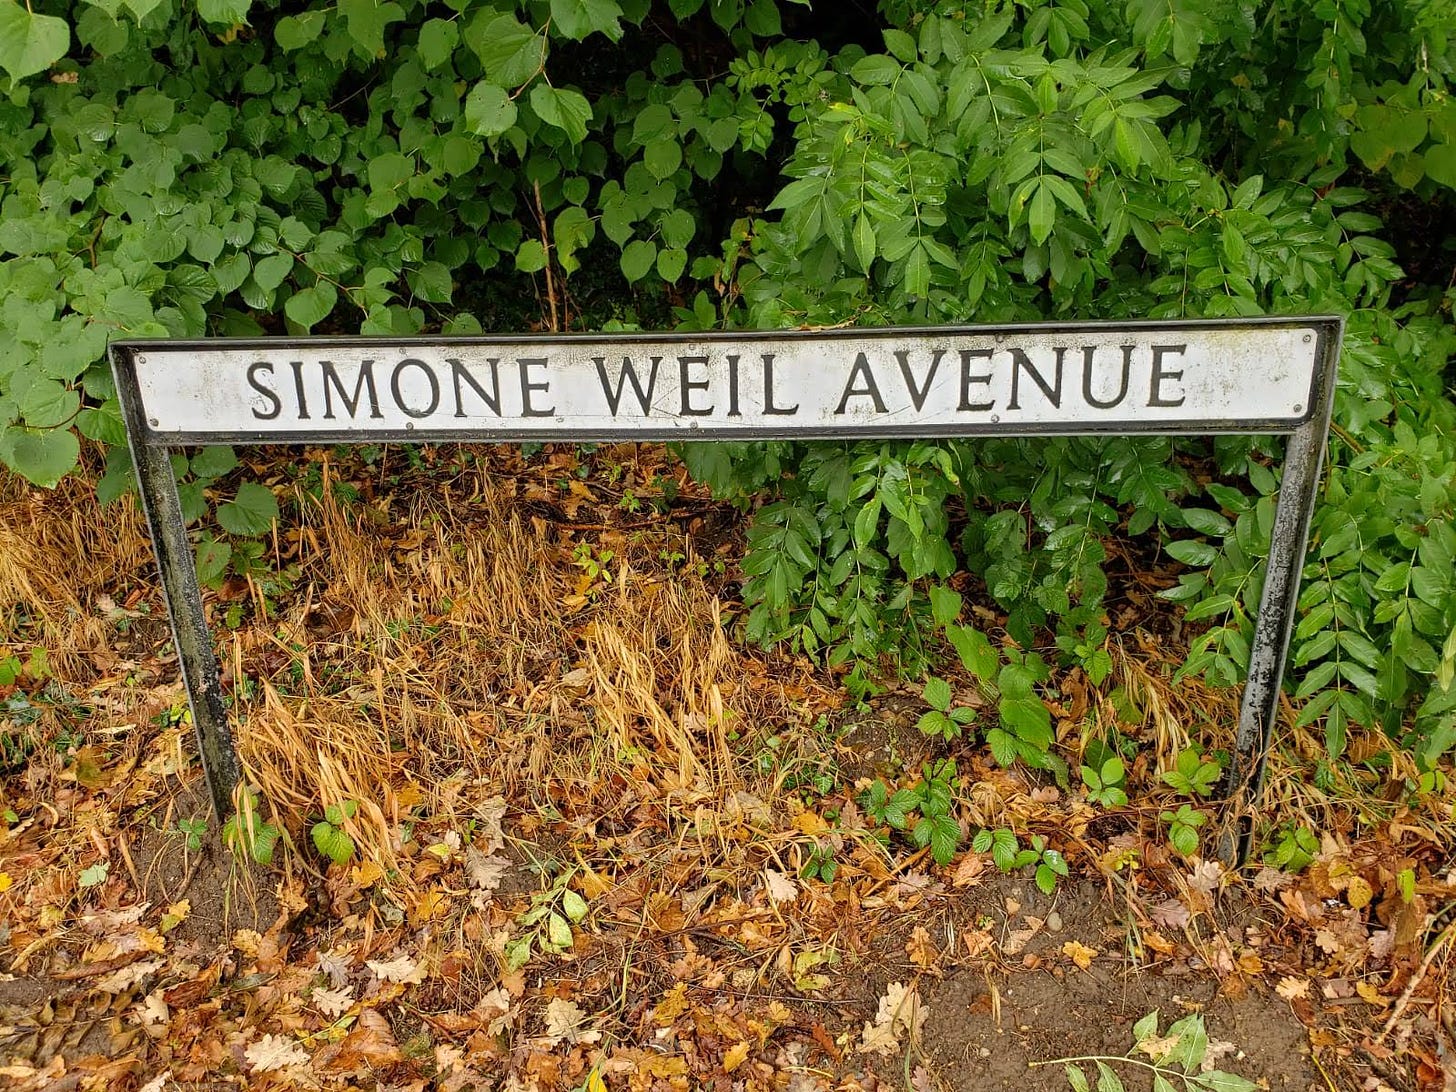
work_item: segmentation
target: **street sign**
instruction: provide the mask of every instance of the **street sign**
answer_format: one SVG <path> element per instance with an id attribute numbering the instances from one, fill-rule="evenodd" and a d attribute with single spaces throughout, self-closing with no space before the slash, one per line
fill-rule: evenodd
<path id="1" fill-rule="evenodd" d="M 823 436 L 912 436 L 1290 429 L 1311 418 L 1326 327 L 1316 322 L 1066 326 L 1005 329 L 852 329 L 798 334 L 519 338 L 201 342 L 127 346 L 147 430 L 174 443 L 410 439 L 666 439 Z"/>
<path id="2" fill-rule="evenodd" d="M 523 441 L 934 438 L 1022 435 L 1277 433 L 1290 436 L 1230 780 L 1236 806 L 1255 802 L 1279 694 L 1329 418 L 1342 328 L 1339 318 L 1298 318 L 633 335 L 536 335 L 454 338 L 318 338 L 116 342 L 111 347 L 112 363 L 214 807 L 225 815 L 239 772 L 169 455 L 172 448 L 190 444 Z"/>

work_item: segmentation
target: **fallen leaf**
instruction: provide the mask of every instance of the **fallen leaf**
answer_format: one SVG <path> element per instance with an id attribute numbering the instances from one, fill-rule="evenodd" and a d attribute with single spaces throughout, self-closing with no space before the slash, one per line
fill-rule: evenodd
<path id="1" fill-rule="evenodd" d="M 366 965 L 382 981 L 404 984 L 418 984 L 423 982 L 426 976 L 424 969 L 403 954 L 390 961 L 366 961 Z"/>
<path id="2" fill-rule="evenodd" d="M 350 966 L 349 952 L 344 950 L 317 951 L 315 958 L 320 972 L 329 978 L 331 985 L 336 989 L 342 987 L 347 980 Z"/>
<path id="3" fill-rule="evenodd" d="M 1356 993 L 1370 1005 L 1383 1008 L 1389 1004 L 1389 1000 L 1380 994 L 1376 986 L 1372 983 L 1362 980 L 1355 982 Z"/>
<path id="4" fill-rule="evenodd" d="M 1183 902 L 1176 898 L 1169 898 L 1151 909 L 1150 914 L 1151 921 L 1160 928 L 1175 929 L 1185 928 L 1191 920 L 1191 912 Z"/>
<path id="5" fill-rule="evenodd" d="M 986 866 L 985 858 L 981 854 L 967 853 L 962 858 L 952 876 L 952 886 L 958 888 L 973 886 L 980 883 L 984 877 Z"/>
<path id="6" fill-rule="evenodd" d="M 317 988 L 312 991 L 312 1000 L 315 1006 L 321 1014 L 330 1019 L 334 1019 L 340 1016 L 353 1005 L 353 988 L 335 989 Z"/>
<path id="7" fill-rule="evenodd" d="M 161 932 L 166 933 L 187 920 L 191 912 L 190 900 L 184 899 L 171 905 L 163 915 L 160 924 Z"/>
<path id="8" fill-rule="evenodd" d="M 1063 944 L 1061 949 L 1062 953 L 1072 960 L 1074 964 L 1084 971 L 1089 971 L 1094 957 L 1098 954 L 1097 950 L 1082 944 L 1074 939 Z"/>
<path id="9" fill-rule="evenodd" d="M 1197 861 L 1194 865 L 1192 871 L 1187 874 L 1187 879 L 1190 886 L 1211 895 L 1217 891 L 1222 881 L 1224 873 L 1223 866 L 1217 861 Z"/>
<path id="10" fill-rule="evenodd" d="M 922 1003 L 917 990 L 900 982 L 891 982 L 880 1000 L 874 1021 L 865 1023 L 859 1052 L 889 1055 L 898 1052 L 901 1035 L 908 1035 L 912 1042 L 918 1041 L 929 1011 Z"/>
<path id="11" fill-rule="evenodd" d="M 913 964 L 927 971 L 935 971 L 939 956 L 939 952 L 931 940 L 927 930 L 922 926 L 916 925 L 905 947 L 908 956 Z"/>
<path id="12" fill-rule="evenodd" d="M 1153 1034 L 1136 1042 L 1135 1049 L 1146 1054 L 1155 1062 L 1160 1062 L 1168 1057 L 1180 1042 L 1182 1037 L 1178 1035 L 1164 1037 Z"/>
<path id="13" fill-rule="evenodd" d="M 466 849 L 465 870 L 471 886 L 484 891 L 496 891 L 512 866 L 512 862 L 507 858 L 493 854 L 488 855 L 477 849 L 472 845 Z"/>
<path id="14" fill-rule="evenodd" d="M 1281 978 L 1275 987 L 1276 993 L 1287 1001 L 1291 1001 L 1308 996 L 1311 984 L 1309 980 L 1290 975 Z"/>
<path id="15" fill-rule="evenodd" d="M 133 963 L 97 980 L 95 984 L 96 989 L 105 993 L 119 994 L 131 989 L 137 985 L 144 979 L 164 966 L 164 960 L 148 960 Z"/>
<path id="16" fill-rule="evenodd" d="M 564 1043 L 570 1045 L 595 1042 L 601 1038 L 601 1032 L 582 1030 L 588 1014 L 573 1002 L 562 998 L 556 998 L 547 1004 L 545 1012 L 545 1034 L 550 1047 Z"/>
<path id="17" fill-rule="evenodd" d="M 794 881 L 780 872 L 771 868 L 765 868 L 766 885 L 770 900 L 775 903 L 792 902 L 797 898 L 799 891 Z"/>
<path id="18" fill-rule="evenodd" d="M 309 1054 L 293 1038 L 269 1033 L 263 1036 L 259 1041 L 248 1046 L 244 1052 L 245 1058 L 252 1070 L 257 1072 L 269 1071 L 305 1065 L 309 1062 Z"/>
<path id="19" fill-rule="evenodd" d="M 722 1061 L 722 1068 L 725 1073 L 731 1073 L 744 1063 L 748 1056 L 751 1044 L 747 1041 L 743 1041 L 736 1044 L 724 1053 Z"/>
<path id="20" fill-rule="evenodd" d="M 1351 907 L 1357 910 L 1362 909 L 1370 903 L 1373 897 L 1373 890 L 1371 884 L 1358 874 L 1349 878 L 1346 890 L 1346 897 Z"/>

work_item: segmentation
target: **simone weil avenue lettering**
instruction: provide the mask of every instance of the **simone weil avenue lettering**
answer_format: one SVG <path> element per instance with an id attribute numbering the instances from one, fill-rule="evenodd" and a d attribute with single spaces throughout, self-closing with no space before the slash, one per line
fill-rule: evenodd
<path id="1" fill-rule="evenodd" d="M 1213 431 L 1294 424 L 1311 413 L 1313 367 L 1323 340 L 1317 325 L 1262 325 L 1236 336 L 1221 326 L 1134 330 L 1111 328 L 1004 331 L 855 330 L 813 336 L 773 335 L 583 340 L 578 338 L 401 343 L 311 342 L 233 348 L 222 342 L 137 350 L 136 377 L 151 432 L 192 438 L 249 433 L 261 438 L 366 433 L 471 433 L 508 435 L 631 434 L 637 436 L 812 434 L 956 435 L 983 432 L 1092 432 L 1160 427 Z"/>
<path id="2" fill-rule="evenodd" d="M 214 807 L 226 814 L 239 769 L 170 457 L 183 444 L 488 440 L 692 440 L 1279 432 L 1289 438 L 1228 788 L 1241 836 L 1223 844 L 1226 859 L 1242 858 L 1276 710 L 1331 406 L 1342 326 L 1334 318 L 1272 318 L 976 327 L 602 336 L 579 335 L 401 339 L 345 338 L 114 342 L 113 368 Z"/>

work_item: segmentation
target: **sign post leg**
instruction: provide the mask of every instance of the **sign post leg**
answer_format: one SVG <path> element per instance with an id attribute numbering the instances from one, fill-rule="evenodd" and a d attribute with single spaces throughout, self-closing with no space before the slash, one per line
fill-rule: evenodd
<path id="1" fill-rule="evenodd" d="M 131 444 L 134 466 L 163 586 L 176 648 L 214 813 L 220 821 L 232 812 L 231 794 L 239 779 L 239 766 L 222 696 L 218 667 L 206 622 L 191 547 L 188 540 L 169 449 L 138 442 L 133 431 Z"/>
<path id="2" fill-rule="evenodd" d="M 1280 696 L 1328 433 L 1333 398 L 1334 365 L 1339 349 L 1338 338 L 1325 347 L 1321 382 L 1317 384 L 1313 417 L 1290 435 L 1287 445 L 1259 611 L 1257 616 L 1234 751 L 1229 772 L 1230 797 L 1225 812 L 1228 821 L 1220 846 L 1220 856 L 1229 867 L 1241 867 L 1248 858 L 1253 836 L 1255 815 L 1262 800 L 1264 767 L 1278 716 Z"/>

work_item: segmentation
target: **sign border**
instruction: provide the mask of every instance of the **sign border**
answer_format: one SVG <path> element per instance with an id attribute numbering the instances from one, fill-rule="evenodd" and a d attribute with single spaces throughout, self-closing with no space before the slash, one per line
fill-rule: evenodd
<path id="1" fill-rule="evenodd" d="M 189 445 L 268 444 L 542 442 L 542 430 L 481 429 L 188 433 L 154 431 L 146 419 L 135 367 L 149 350 L 176 352 L 255 348 L 273 353 L 291 348 L 441 346 L 520 344 L 748 343 L 766 339 L 853 340 L 867 333 L 993 337 L 1048 333 L 1312 327 L 1318 332 L 1310 395 L 1302 419 L 1154 421 L 1145 430 L 1122 422 L 1101 428 L 1083 423 L 1024 425 L 975 421 L 962 427 L 848 424 L 838 427 L 714 429 L 698 441 L 968 438 L 1010 436 L 1279 434 L 1289 436 L 1230 770 L 1219 854 L 1231 865 L 1246 860 L 1261 796 L 1264 766 L 1275 723 L 1331 416 L 1344 323 L 1339 316 L 1264 316 L 1229 319 L 1078 321 L 988 325 L 647 334 L 540 334 L 397 338 L 363 337 L 116 340 L 108 351 L 213 808 L 219 819 L 231 813 L 240 769 L 171 460 L 172 449 Z M 691 429 L 655 429 L 638 424 L 619 428 L 581 429 L 564 425 L 543 435 L 548 442 L 637 441 L 694 442 Z"/>
<path id="2" fill-rule="evenodd" d="M 702 430 L 704 441 L 861 438 L 943 439 L 1008 436 L 1285 434 L 1292 433 L 1317 415 L 1329 341 L 1339 339 L 1339 320 L 1328 317 L 1259 317 L 1247 319 L 1213 319 L 1028 323 L 978 326 L 856 327 L 816 330 L 668 333 L 437 336 L 402 338 L 362 337 L 196 339 L 168 341 L 116 341 L 111 345 L 118 390 L 139 406 L 141 399 L 135 368 L 149 349 L 171 352 L 257 349 L 274 355 L 298 348 L 377 348 L 515 345 L 540 341 L 560 345 L 717 344 L 743 345 L 765 340 L 844 341 L 900 333 L 915 337 L 990 337 L 998 340 L 1030 335 L 1188 330 L 1314 328 L 1318 339 L 1314 347 L 1316 363 L 1303 413 L 1299 418 L 1206 418 L 1150 422 L 1145 429 L 1123 419 L 1103 426 L 1094 421 L 1026 424 L 973 420 L 961 425 L 870 424 L 846 422 L 843 426 L 805 426 L 775 430 L 768 426 L 720 427 Z M 368 430 L 366 441 L 350 428 L 295 430 L 157 431 L 142 414 L 127 416 L 129 435 L 134 421 L 148 445 L 374 442 L 540 442 L 547 428 L 384 428 Z M 684 428 L 659 426 L 652 418 L 635 419 L 619 427 L 578 428 L 562 424 L 563 438 L 581 442 L 642 441 L 692 441 L 696 421 Z"/>

